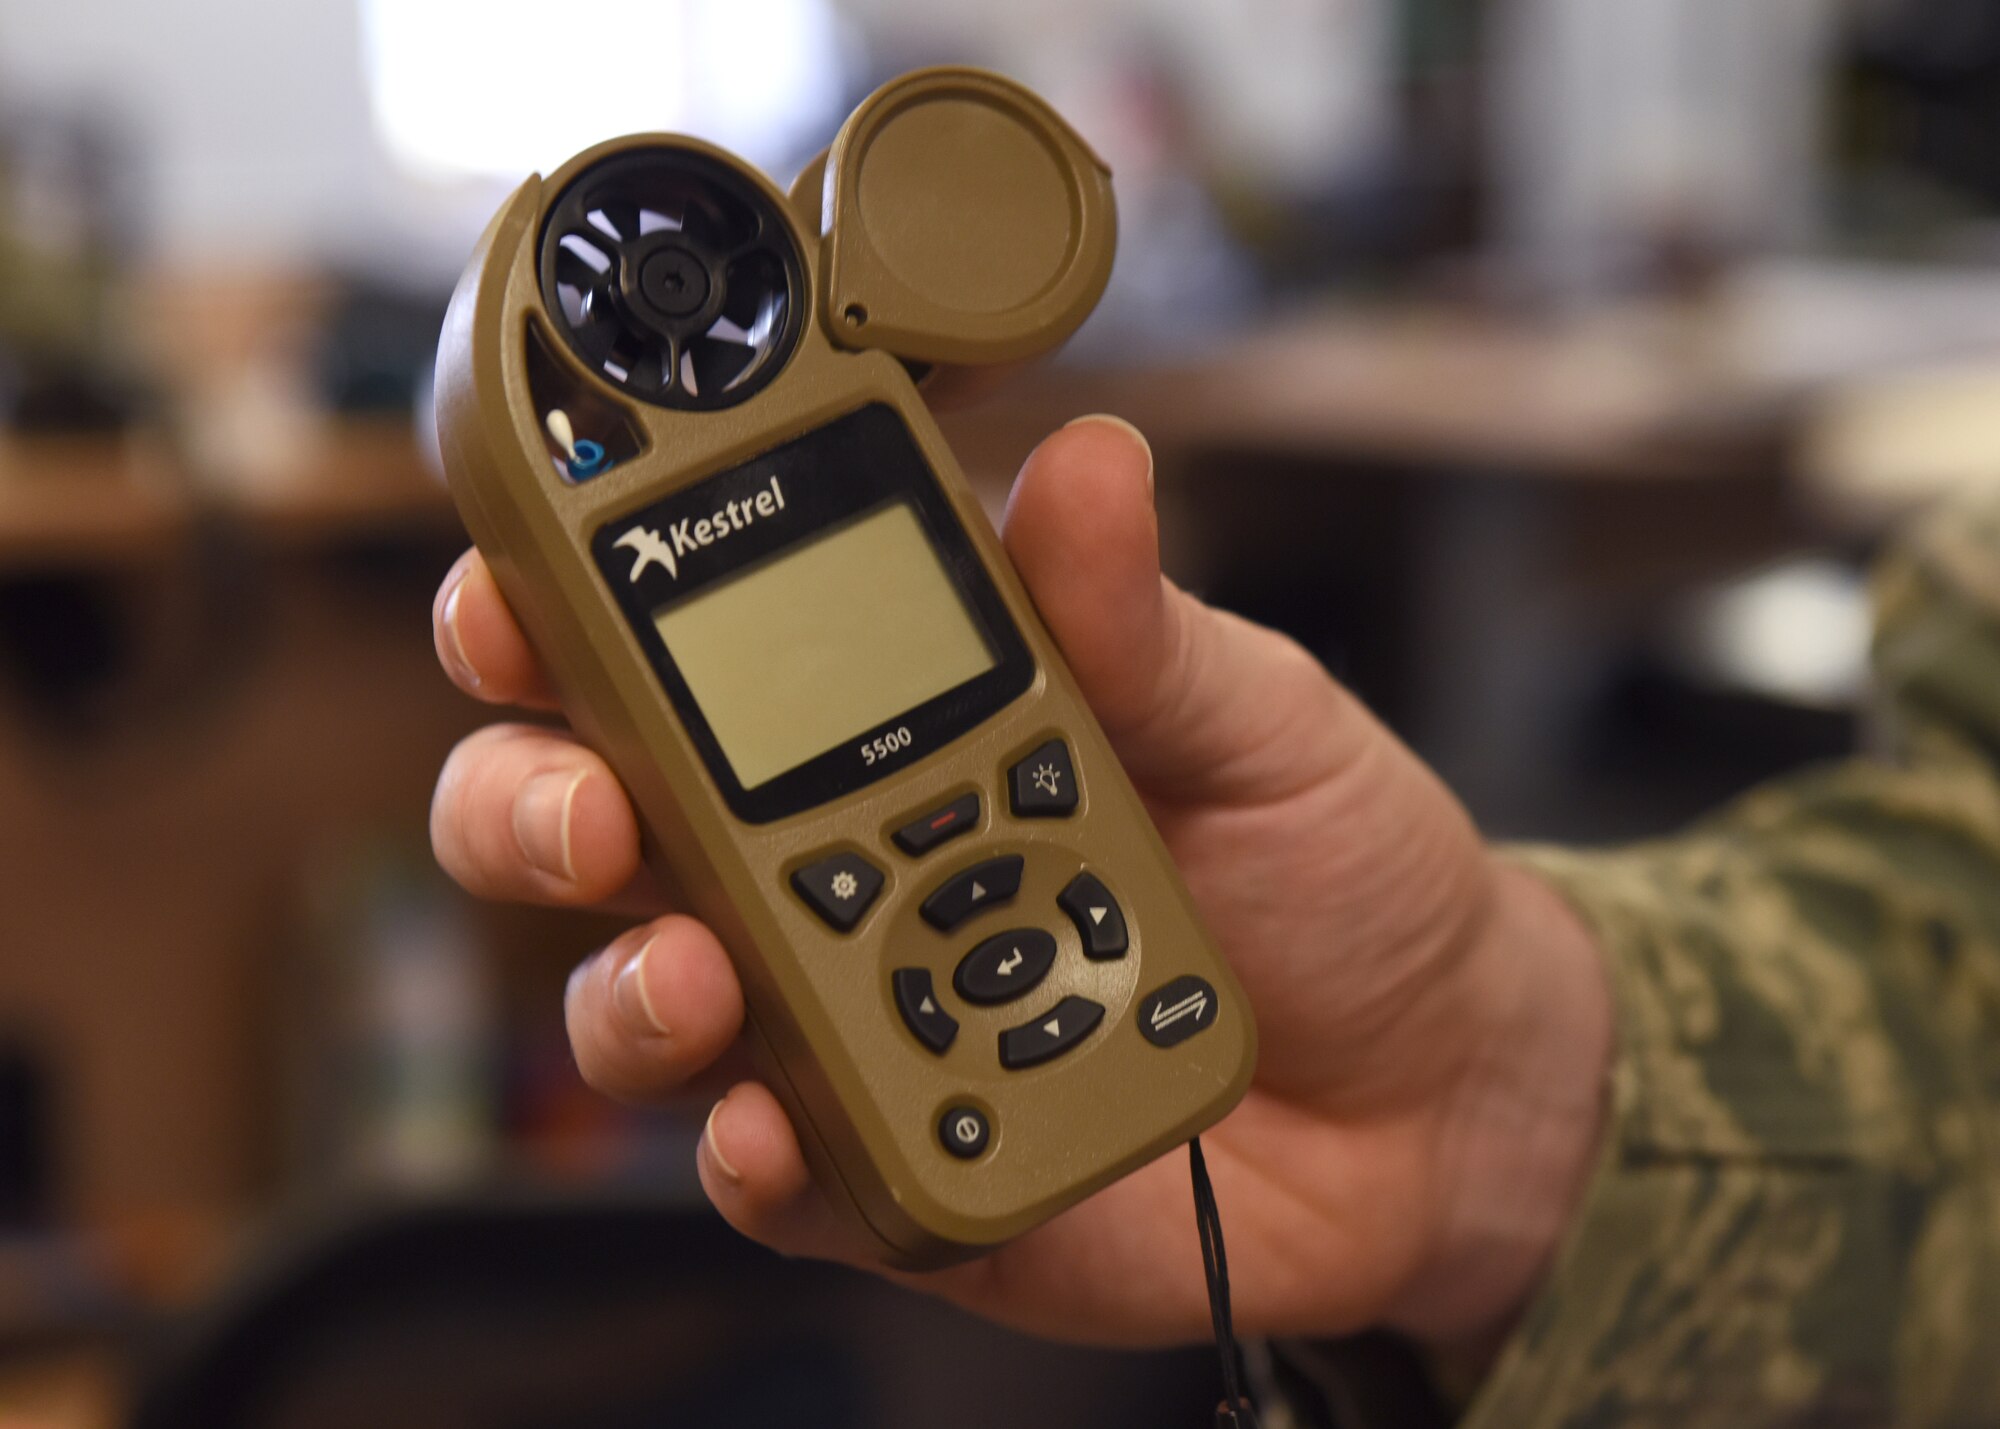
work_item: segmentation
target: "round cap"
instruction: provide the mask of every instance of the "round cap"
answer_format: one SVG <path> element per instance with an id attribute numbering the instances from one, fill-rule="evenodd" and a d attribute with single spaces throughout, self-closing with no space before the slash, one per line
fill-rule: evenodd
<path id="1" fill-rule="evenodd" d="M 848 347 L 883 349 L 907 360 L 959 364 L 1016 361 L 1060 345 L 1092 310 L 1108 278 L 1115 246 L 1115 208 L 1106 166 L 1052 109 L 1020 85 L 987 71 L 950 68 L 919 71 L 877 90 L 846 122 L 827 157 L 825 175 L 823 321 L 836 341 Z"/>

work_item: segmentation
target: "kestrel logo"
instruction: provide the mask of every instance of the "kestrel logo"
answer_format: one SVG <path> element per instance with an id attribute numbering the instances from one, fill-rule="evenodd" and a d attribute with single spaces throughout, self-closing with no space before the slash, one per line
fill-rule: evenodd
<path id="1" fill-rule="evenodd" d="M 630 583 L 636 583 L 650 566 L 656 564 L 665 568 L 671 578 L 678 578 L 677 559 L 672 549 L 655 530 L 635 525 L 614 541 L 614 547 L 632 550 L 636 555 L 629 579 Z"/>
<path id="2" fill-rule="evenodd" d="M 640 525 L 629 528 L 613 542 L 614 548 L 630 550 L 635 555 L 627 583 L 636 584 L 650 567 L 658 565 L 673 579 L 679 578 L 679 558 L 746 528 L 759 518 L 767 518 L 783 510 L 786 504 L 779 478 L 773 474 L 767 488 L 748 498 L 731 500 L 706 518 L 684 518 L 668 526 L 664 536 L 656 529 Z"/>

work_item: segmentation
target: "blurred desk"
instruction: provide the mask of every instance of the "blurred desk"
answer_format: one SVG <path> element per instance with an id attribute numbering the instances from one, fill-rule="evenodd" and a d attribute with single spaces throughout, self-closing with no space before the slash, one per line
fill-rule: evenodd
<path id="1" fill-rule="evenodd" d="M 1023 376 L 1003 400 L 947 417 L 947 426 L 978 454 L 1031 442 L 1051 418 L 1096 410 L 1116 411 L 1146 429 L 1158 452 L 1224 450 L 1352 464 L 1371 461 L 1535 480 L 1724 480 L 1761 471 L 1793 420 L 1793 405 L 1732 368 L 1704 318 L 1675 306 L 1647 305 L 1573 320 L 1529 321 L 1458 308 L 1326 313 L 1290 322 L 1193 360 L 1118 368 L 1042 368 Z"/>
<path id="2" fill-rule="evenodd" d="M 163 440 L 0 440 L 0 909 L 0 1011 L 18 1049 L 46 1074 L 63 1224 L 97 1226 L 180 1218 L 225 1223 L 262 1200 L 279 1177 L 286 1145 L 273 1120 L 286 1049 L 274 1011 L 304 940 L 302 896 L 317 859 L 381 839 L 422 851 L 430 783 L 450 746 L 486 716 L 438 673 L 426 621 L 431 593 L 464 539 L 447 494 L 427 470 L 407 422 L 327 425 L 269 485 L 204 486 Z"/>
<path id="3" fill-rule="evenodd" d="M 1446 310 L 1314 317 L 1223 348 L 1200 360 L 1119 368 L 1042 367 L 1028 372 L 991 400 L 942 418 L 967 470 L 988 494 L 1002 494 L 1033 444 L 1062 422 L 1092 411 L 1117 412 L 1146 431 L 1169 483 L 1200 467 L 1213 483 L 1215 462 L 1313 464 L 1335 477 L 1365 466 L 1539 483 L 1733 482 L 1767 477 L 1790 439 L 1794 408 L 1723 375 L 1693 320 L 1667 309 L 1581 322 L 1535 324 Z M 171 452 L 150 439 L 0 439 L 0 562 L 132 553 L 180 528 L 201 489 Z M 302 448 L 277 479 L 212 490 L 205 499 L 277 541 L 292 543 L 393 529 L 438 532 L 457 526 L 448 494 L 423 461 L 408 423 L 398 420 L 333 425 Z"/>
<path id="4" fill-rule="evenodd" d="M 178 503 L 170 493 L 175 479 L 161 454 L 134 440 L 92 436 L 67 438 L 0 438 L 0 564 L 58 563 L 77 557 L 130 555 L 152 547 L 179 523 Z"/>
<path id="5" fill-rule="evenodd" d="M 1800 405 L 1728 360 L 1729 344 L 1698 310 L 1641 307 L 1576 320 L 1534 323 L 1461 310 L 1313 315 L 1199 360 L 1166 368 L 1031 373 L 1008 402 L 948 417 L 946 426 L 993 506 L 1019 460 L 1053 425 L 1090 410 L 1119 412 L 1147 431 L 1156 451 L 1166 566 L 1185 585 L 1302 639 L 1430 759 L 1496 829 L 1541 832 L 1567 795 L 1552 781 L 1580 671 L 1690 588 L 1792 551 L 1821 534 L 1795 480 L 1792 450 Z"/>
<path id="6" fill-rule="evenodd" d="M 1196 584 L 1228 583 L 1246 562 L 1324 568 L 1332 518 L 1433 520 L 1439 502 L 1528 503 L 1575 526 L 1560 555 L 1579 580 L 1647 597 L 1764 557 L 1798 539 L 1800 514 L 1790 455 L 1802 405 L 1730 370 L 1699 316 L 1671 307 L 1646 307 L 1574 322 L 1534 324 L 1459 310 L 1330 315 L 1302 320 L 1189 363 L 1125 369 L 1040 369 L 987 407 L 947 415 L 943 424 L 995 510 L 1021 459 L 1048 430 L 1086 411 L 1118 412 L 1146 430 L 1157 459 L 1170 568 Z"/>
<path id="7" fill-rule="evenodd" d="M 407 420 L 334 424 L 306 442 L 276 479 L 215 489 L 199 481 L 178 456 L 154 437 L 0 438 L 0 568 L 126 560 L 155 553 L 182 534 L 200 512 L 236 519 L 273 545 L 292 546 L 395 533 L 417 536 L 450 534 L 459 525 L 443 483 L 426 467 Z"/>

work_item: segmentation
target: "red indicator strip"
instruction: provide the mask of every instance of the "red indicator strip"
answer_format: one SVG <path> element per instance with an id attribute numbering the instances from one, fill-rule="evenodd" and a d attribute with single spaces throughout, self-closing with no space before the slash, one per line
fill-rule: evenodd
<path id="1" fill-rule="evenodd" d="M 956 821 L 958 816 L 956 811 L 947 810 L 932 819 L 928 826 L 933 831 L 943 828 Z"/>

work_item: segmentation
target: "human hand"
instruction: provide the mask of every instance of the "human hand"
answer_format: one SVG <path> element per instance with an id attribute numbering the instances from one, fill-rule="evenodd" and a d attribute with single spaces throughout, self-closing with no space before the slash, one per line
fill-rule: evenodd
<path id="1" fill-rule="evenodd" d="M 1478 1345 L 1506 1327 L 1542 1273 L 1584 1183 L 1598 1135 L 1612 1034 L 1608 985 L 1587 933 L 1545 885 L 1493 856 L 1445 787 L 1307 654 L 1284 637 L 1202 604 L 1160 576 L 1150 452 L 1126 424 L 1094 418 L 1056 432 L 1026 463 L 1003 523 L 1007 549 L 1134 782 L 1257 1014 L 1261 1052 L 1253 1091 L 1203 1139 L 1228 1235 L 1240 1330 L 1317 1337 L 1384 1322 L 1444 1345 Z M 441 864 L 481 896 L 568 905 L 609 904 L 654 915 L 578 967 L 567 992 L 568 1029 L 582 1074 L 603 1092 L 632 1100 L 666 1097 L 730 1065 L 745 1015 L 741 990 L 720 944 L 698 921 L 660 909 L 640 865 L 637 820 L 616 778 L 598 756 L 555 730 L 502 723 L 469 736 L 450 757 L 437 786 L 431 834 Z M 978 1262 L 901 1279 L 1005 1323 L 1056 1337 L 1127 1344 L 1188 1340 L 1207 1332 L 1207 1308 L 1185 1165 L 1177 1155 L 1152 1164 Z M 702 1186 L 732 1225 L 781 1251 L 872 1264 L 872 1255 L 813 1188 L 793 1128 L 768 1088 L 745 1079 L 713 1106 L 698 1156 Z M 468 553 L 445 580 L 433 612 L 440 660 L 459 685 L 488 702 L 551 706 L 543 674 L 478 554 Z"/>

